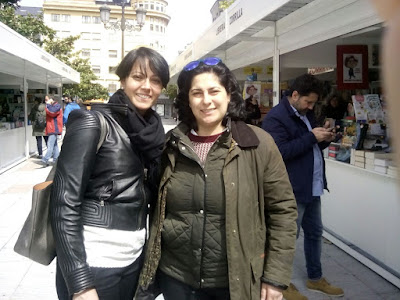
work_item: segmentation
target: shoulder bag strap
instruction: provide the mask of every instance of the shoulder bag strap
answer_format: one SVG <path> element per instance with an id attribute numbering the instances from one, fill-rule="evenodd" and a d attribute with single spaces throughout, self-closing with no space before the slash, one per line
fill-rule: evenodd
<path id="1" fill-rule="evenodd" d="M 100 129 L 101 129 L 99 141 L 97 145 L 97 149 L 96 152 L 98 152 L 102 145 L 105 139 L 106 135 L 106 122 L 104 117 L 101 113 L 94 111 L 98 117 L 100 122 Z M 53 181 L 55 175 L 57 164 L 57 162 L 52 168 L 49 173 L 46 179 L 46 181 Z"/>

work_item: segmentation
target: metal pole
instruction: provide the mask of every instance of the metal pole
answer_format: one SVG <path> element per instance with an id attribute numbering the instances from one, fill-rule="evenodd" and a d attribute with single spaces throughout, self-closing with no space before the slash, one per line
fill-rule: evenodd
<path id="1" fill-rule="evenodd" d="M 279 48 L 277 32 L 276 27 L 276 23 L 275 21 L 274 34 L 274 44 L 273 65 L 273 106 L 276 106 L 278 103 L 279 105 L 280 95 L 280 52 Z"/>
<path id="2" fill-rule="evenodd" d="M 125 3 L 126 2 L 122 1 L 122 9 L 121 26 L 121 35 L 122 33 L 121 40 L 122 40 L 121 47 L 121 61 L 124 57 L 124 39 L 125 23 L 124 11 L 125 7 Z"/>

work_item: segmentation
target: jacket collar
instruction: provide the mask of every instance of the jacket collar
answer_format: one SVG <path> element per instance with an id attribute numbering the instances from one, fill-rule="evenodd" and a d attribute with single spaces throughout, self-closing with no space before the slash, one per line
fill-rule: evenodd
<path id="1" fill-rule="evenodd" d="M 227 126 L 227 130 L 232 133 L 232 137 L 239 147 L 243 148 L 256 147 L 258 146 L 260 142 L 258 138 L 252 129 L 245 122 L 241 121 L 232 121 L 228 118 Z M 181 122 L 167 135 L 167 141 L 173 141 L 176 143 L 183 137 L 181 136 L 186 136 L 191 129 L 185 124 Z"/>
<path id="2" fill-rule="evenodd" d="M 232 137 L 241 148 L 257 147 L 258 146 L 260 142 L 254 131 L 245 122 L 241 121 L 232 121 L 231 124 Z"/>
<path id="3" fill-rule="evenodd" d="M 287 97 L 288 96 L 284 96 L 281 100 L 282 105 L 285 107 L 289 115 L 292 117 L 294 116 L 297 117 Z"/>

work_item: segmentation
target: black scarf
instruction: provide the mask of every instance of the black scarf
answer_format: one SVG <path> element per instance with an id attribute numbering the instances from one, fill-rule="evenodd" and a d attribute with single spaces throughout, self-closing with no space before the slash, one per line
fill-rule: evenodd
<path id="1" fill-rule="evenodd" d="M 125 130 L 131 142 L 133 150 L 139 153 L 145 166 L 151 174 L 155 171 L 154 168 L 158 166 L 163 148 L 165 138 L 165 134 L 161 119 L 157 113 L 151 108 L 142 116 L 137 110 L 123 90 L 119 89 L 110 99 L 109 102 L 112 103 L 128 105 L 128 121 Z"/>

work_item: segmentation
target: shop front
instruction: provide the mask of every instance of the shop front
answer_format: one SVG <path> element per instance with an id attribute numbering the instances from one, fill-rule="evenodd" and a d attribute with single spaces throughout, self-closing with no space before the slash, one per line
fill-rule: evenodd
<path id="1" fill-rule="evenodd" d="M 30 154 L 36 152 L 36 140 L 32 135 L 32 126 L 28 117 L 35 100 L 43 100 L 45 95 L 49 94 L 56 100 L 61 100 L 62 90 L 62 85 L 66 83 L 79 83 L 80 79 L 79 73 L 74 70 L 46 52 L 2 23 L 0 23 L 0 36 L 2 37 L 0 41 L 0 173 L 28 158 Z"/>
<path id="2" fill-rule="evenodd" d="M 346 104 L 343 117 L 336 120 L 328 118 L 343 135 L 325 151 L 329 191 L 322 198 L 322 209 L 325 232 L 324 236 L 398 287 L 400 287 L 400 239 L 396 230 L 400 225 L 400 192 L 398 188 L 397 170 L 390 158 L 389 150 L 391 129 L 385 114 L 385 104 L 380 81 L 379 48 L 384 26 L 369 1 L 357 0 L 271 1 L 267 8 L 261 1 L 237 1 L 220 15 L 202 36 L 181 54 L 171 66 L 172 82 L 176 80 L 180 70 L 190 61 L 210 56 L 220 57 L 235 74 L 244 90 L 244 97 L 253 85 L 257 90 L 260 108 L 265 115 L 272 106 L 277 104 L 283 92 L 294 78 L 307 72 L 315 75 L 325 83 L 325 96 L 339 95 Z M 322 115 L 321 122 L 327 117 Z"/>

